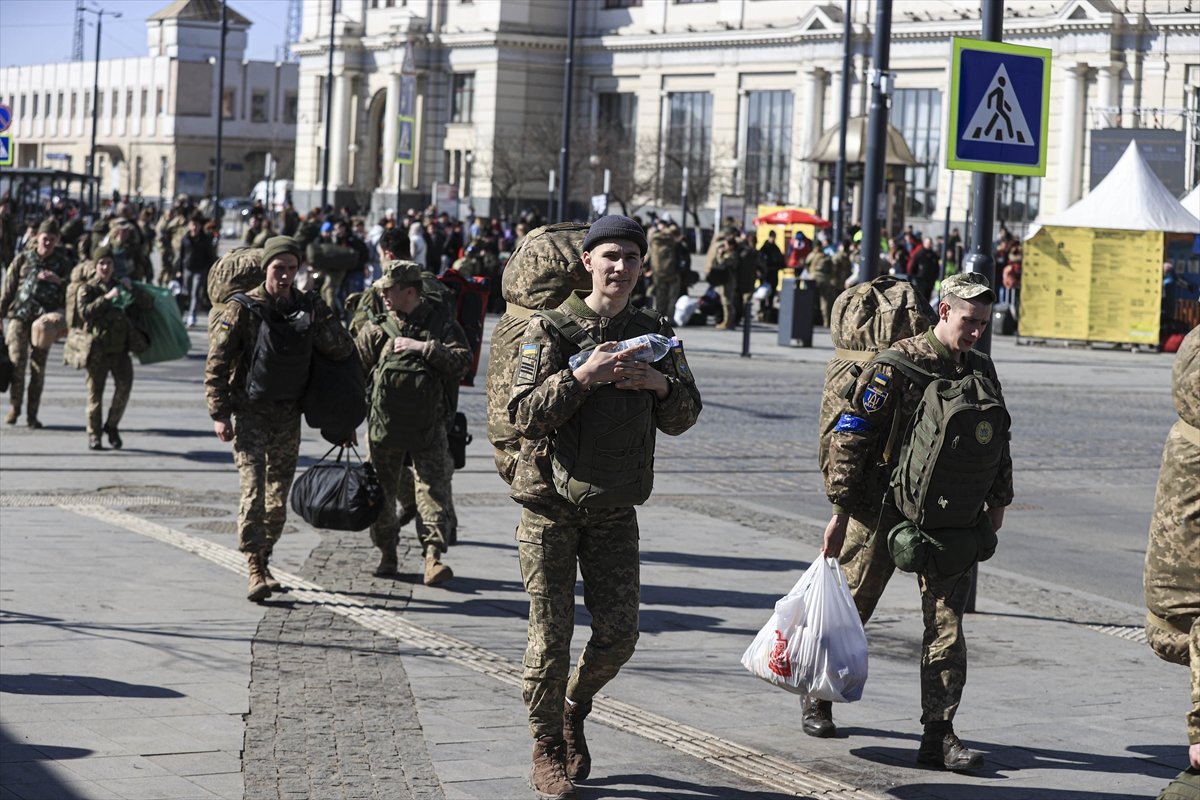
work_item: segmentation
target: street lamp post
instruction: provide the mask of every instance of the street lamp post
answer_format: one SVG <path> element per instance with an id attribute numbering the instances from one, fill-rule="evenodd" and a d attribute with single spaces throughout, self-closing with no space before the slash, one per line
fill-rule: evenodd
<path id="1" fill-rule="evenodd" d="M 227 7 L 226 0 L 222 0 L 221 7 L 221 19 L 218 73 L 217 121 L 216 135 L 213 210 L 214 216 L 217 222 L 218 236 L 220 236 L 222 217 L 222 208 L 220 202 L 222 190 L 222 177 L 223 169 L 222 156 L 223 134 L 224 104 L 224 90 L 227 24 Z"/>
<path id="2" fill-rule="evenodd" d="M 332 106 L 335 27 L 337 0 L 331 0 L 329 46 L 328 63 L 325 86 L 325 130 L 322 173 L 321 208 L 323 213 L 328 203 L 331 137 L 332 125 Z"/>
<path id="3" fill-rule="evenodd" d="M 91 138 L 88 163 L 90 205 L 93 213 L 98 213 L 98 200 L 96 188 L 97 179 L 96 172 L 97 133 L 99 96 L 98 85 L 102 19 L 106 15 L 116 18 L 121 18 L 121 12 L 107 11 L 97 8 L 79 7 L 82 12 L 96 14 L 96 41 L 94 59 L 94 77 L 92 97 L 92 123 Z"/>

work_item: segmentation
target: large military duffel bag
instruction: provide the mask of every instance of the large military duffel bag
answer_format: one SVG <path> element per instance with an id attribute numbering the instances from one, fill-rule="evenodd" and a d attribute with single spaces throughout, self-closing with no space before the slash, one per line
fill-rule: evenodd
<path id="1" fill-rule="evenodd" d="M 871 281 L 846 289 L 834 302 L 831 313 L 831 338 L 836 352 L 827 365 L 823 393 L 819 415 L 819 438 L 818 457 L 821 470 L 827 474 L 830 440 L 845 401 L 864 366 L 880 352 L 898 341 L 921 333 L 936 324 L 936 315 L 928 302 L 920 298 L 912 283 L 892 276 L 880 276 Z M 879 500 L 885 487 L 881 486 L 878 496 L 870 499 L 871 504 Z"/>
<path id="2" fill-rule="evenodd" d="M 354 269 L 359 263 L 359 255 L 354 249 L 333 243 L 311 242 L 306 249 L 307 260 L 316 271 L 324 273 L 329 272 L 342 272 Z"/>
<path id="3" fill-rule="evenodd" d="M 489 441 L 493 444 L 496 467 L 501 477 L 511 484 L 520 448 L 520 438 L 509 421 L 507 409 L 514 371 L 519 360 L 519 346 L 534 311 L 557 308 L 573 291 L 591 288 L 591 276 L 582 264 L 582 244 L 590 226 L 586 224 L 560 223 L 538 228 L 528 234 L 507 262 L 501 281 L 501 293 L 508 307 L 494 328 L 490 345 L 487 375 L 487 429 Z"/>
<path id="4" fill-rule="evenodd" d="M 233 295 L 248 292 L 264 283 L 266 273 L 262 263 L 263 249 L 243 246 L 231 250 L 219 258 L 209 271 L 207 283 L 208 294 L 212 307 L 209 313 L 208 323 L 210 338 L 216 323 Z"/>
<path id="5" fill-rule="evenodd" d="M 317 463 L 304 472 L 293 484 L 290 500 L 290 508 L 312 526 L 334 530 L 358 531 L 369 527 L 377 518 L 383 506 L 383 494 L 372 465 L 368 463 L 352 464 L 344 446 L 332 463 L 326 459 L 334 447 Z"/>

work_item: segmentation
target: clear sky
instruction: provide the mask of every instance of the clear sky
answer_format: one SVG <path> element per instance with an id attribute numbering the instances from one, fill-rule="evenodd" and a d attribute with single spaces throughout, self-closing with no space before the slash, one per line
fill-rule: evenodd
<path id="1" fill-rule="evenodd" d="M 0 67 L 70 61 L 72 55 L 74 35 L 75 0 L 0 0 Z M 104 17 L 101 33 L 101 59 L 148 56 L 145 19 L 170 4 L 171 0 L 86 0 L 87 6 L 122 13 L 120 18 Z M 275 60 L 276 48 L 284 44 L 288 6 L 288 0 L 229 0 L 229 7 L 254 23 L 249 29 L 246 57 L 256 60 Z M 84 32 L 84 60 L 91 62 L 95 56 L 95 14 L 85 14 L 87 22 Z"/>

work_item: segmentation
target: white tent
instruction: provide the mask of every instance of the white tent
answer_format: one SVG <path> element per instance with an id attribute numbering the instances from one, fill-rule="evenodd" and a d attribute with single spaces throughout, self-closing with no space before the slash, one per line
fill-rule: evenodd
<path id="1" fill-rule="evenodd" d="M 1196 217 L 1200 218 L 1200 184 L 1198 184 L 1189 194 L 1185 196 L 1181 202 L 1186 211 Z"/>
<path id="2" fill-rule="evenodd" d="M 1166 232 L 1175 233 L 1200 233 L 1200 219 L 1184 207 L 1161 182 L 1146 162 L 1134 140 L 1106 177 L 1085 197 L 1064 211 L 1050 218 L 1039 220 L 1030 233 L 1028 239 L 1042 226 Z"/>

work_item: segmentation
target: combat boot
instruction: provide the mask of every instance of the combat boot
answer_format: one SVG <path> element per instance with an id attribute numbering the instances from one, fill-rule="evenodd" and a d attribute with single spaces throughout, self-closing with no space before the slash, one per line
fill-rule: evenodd
<path id="1" fill-rule="evenodd" d="M 392 545 L 393 546 L 381 548 L 381 556 L 380 561 L 373 573 L 375 577 L 396 577 L 398 570 L 398 561 L 397 557 L 396 546 Z"/>
<path id="2" fill-rule="evenodd" d="M 984 765 L 984 758 L 982 753 L 968 749 L 954 733 L 950 722 L 942 721 L 926 724 L 917 758 L 918 763 L 940 767 L 952 771 L 963 771 L 979 769 Z"/>
<path id="3" fill-rule="evenodd" d="M 451 568 L 441 562 L 438 550 L 434 547 L 429 547 L 426 551 L 423 581 L 426 586 L 436 586 L 449 580 L 454 576 Z"/>
<path id="4" fill-rule="evenodd" d="M 584 720 L 592 708 L 591 702 L 573 704 L 567 700 L 564 705 L 564 723 L 563 730 L 565 750 L 564 758 L 566 774 L 572 782 L 585 781 L 590 774 L 591 760 L 584 734 Z"/>
<path id="5" fill-rule="evenodd" d="M 248 579 L 247 599 L 253 602 L 258 602 L 270 596 L 271 590 L 267 584 L 264 573 L 264 559 L 260 553 L 245 553 L 249 570 Z"/>
<path id="6" fill-rule="evenodd" d="M 544 737 L 535 741 L 533 748 L 533 762 L 528 778 L 528 784 L 540 800 L 568 800 L 576 798 L 575 786 L 568 777 L 564 768 L 563 755 L 564 746 L 562 742 L 556 742 L 548 737 Z"/>
<path id="7" fill-rule="evenodd" d="M 272 593 L 283 593 L 287 589 L 274 577 L 269 568 L 269 559 L 271 554 L 271 550 L 264 550 L 261 554 L 262 569 L 264 581 L 269 589 Z"/>
<path id="8" fill-rule="evenodd" d="M 99 436 L 89 436 L 89 449 L 96 451 L 104 450 L 104 447 Z"/>
<path id="9" fill-rule="evenodd" d="M 832 701 L 811 699 L 807 696 L 802 696 L 802 729 L 805 734 L 819 738 L 829 738 L 836 735 L 837 730 L 832 718 Z"/>
<path id="10" fill-rule="evenodd" d="M 103 429 L 112 448 L 119 449 L 123 446 L 123 441 L 116 426 L 112 425 L 107 425 Z"/>
<path id="11" fill-rule="evenodd" d="M 20 415 L 20 409 L 14 406 L 10 408 L 6 415 L 4 420 L 6 425 L 15 425 Z"/>

